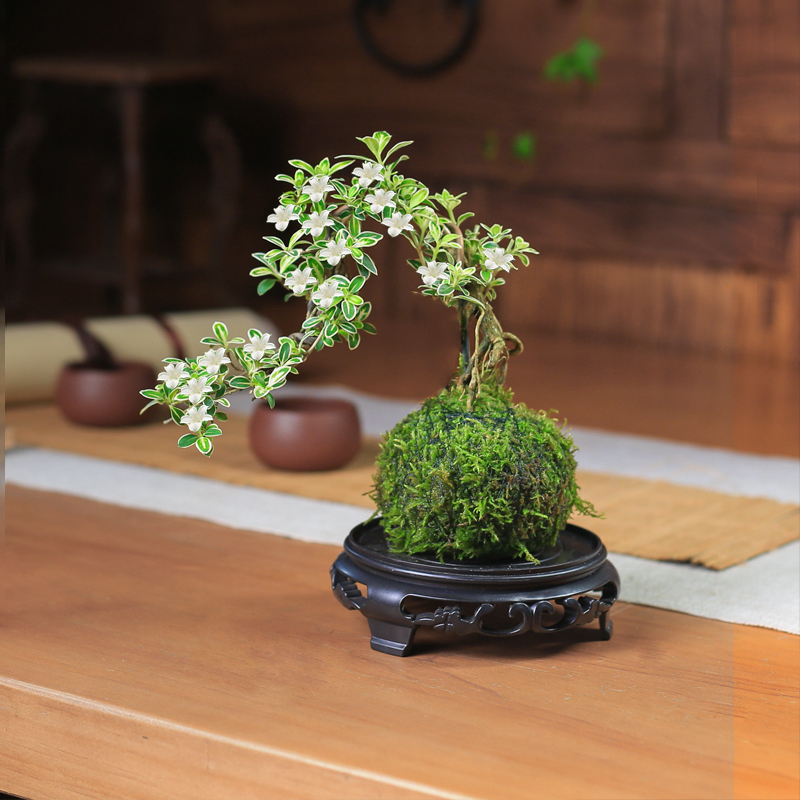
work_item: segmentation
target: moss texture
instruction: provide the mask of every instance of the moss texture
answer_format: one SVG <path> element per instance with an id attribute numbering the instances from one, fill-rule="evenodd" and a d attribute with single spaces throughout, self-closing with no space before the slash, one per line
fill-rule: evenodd
<path id="1" fill-rule="evenodd" d="M 535 558 L 535 553 L 553 544 L 573 512 L 596 515 L 592 506 L 579 498 L 575 477 L 575 445 L 552 417 L 512 403 L 509 391 L 495 387 L 482 393 L 467 412 L 465 393 L 449 389 L 426 401 L 420 410 L 410 414 L 386 435 L 377 463 L 373 496 L 394 552 L 408 553 L 434 552 L 439 558 L 480 559 Z"/>

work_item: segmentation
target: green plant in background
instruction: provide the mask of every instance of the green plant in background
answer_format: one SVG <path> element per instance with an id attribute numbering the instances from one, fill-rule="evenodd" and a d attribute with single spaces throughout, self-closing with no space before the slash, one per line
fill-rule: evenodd
<path id="1" fill-rule="evenodd" d="M 597 63 L 604 55 L 604 50 L 589 34 L 595 11 L 595 0 L 584 0 L 581 12 L 579 27 L 580 33 L 571 48 L 556 54 L 546 62 L 543 72 L 544 76 L 548 80 L 570 83 L 580 79 L 590 86 L 597 83 L 599 77 L 597 69 Z"/>
<path id="2" fill-rule="evenodd" d="M 515 159 L 522 161 L 529 161 L 533 160 L 536 154 L 536 138 L 530 131 L 523 131 L 515 136 L 512 142 L 512 153 Z"/>
<path id="3" fill-rule="evenodd" d="M 544 74 L 547 79 L 553 81 L 572 82 L 579 78 L 590 84 L 594 84 L 598 81 L 597 63 L 604 54 L 603 49 L 594 41 L 586 37 L 579 37 L 570 49 L 556 54 L 545 65 Z"/>
<path id="4" fill-rule="evenodd" d="M 416 253 L 409 263 L 421 277 L 421 293 L 438 298 L 455 311 L 460 333 L 459 366 L 445 391 L 408 417 L 386 437 L 378 462 L 374 496 L 393 547 L 404 552 L 434 551 L 441 557 L 526 557 L 553 542 L 572 511 L 594 513 L 577 495 L 572 441 L 548 416 L 514 404 L 504 384 L 508 359 L 523 349 L 520 340 L 502 327 L 491 305 L 504 276 L 536 252 L 525 240 L 500 225 L 464 227 L 472 213 L 456 213 L 462 199 L 446 190 L 433 194 L 422 183 L 397 171 L 409 141 L 391 145 L 389 133 L 378 132 L 362 139 L 372 157 L 345 156 L 311 165 L 298 159 L 289 162 L 296 172 L 276 177 L 290 185 L 268 220 L 281 232 L 296 224 L 287 241 L 267 235 L 271 250 L 253 254 L 260 264 L 250 274 L 260 278 L 259 295 L 279 284 L 307 302 L 307 315 L 299 331 L 276 341 L 255 329 L 248 331 L 249 342 L 231 337 L 222 321 L 213 325 L 213 335 L 201 341 L 210 348 L 196 359 L 166 359 L 158 387 L 141 392 L 151 402 L 168 406 L 173 421 L 188 428 L 177 443 L 210 456 L 229 404 L 226 395 L 244 388 L 273 405 L 273 394 L 312 352 L 342 341 L 356 349 L 362 332 L 375 332 L 367 321 L 371 308 L 361 295 L 365 282 L 378 271 L 368 252 L 383 236 L 365 226 L 370 222 L 392 237 L 405 236 Z"/>

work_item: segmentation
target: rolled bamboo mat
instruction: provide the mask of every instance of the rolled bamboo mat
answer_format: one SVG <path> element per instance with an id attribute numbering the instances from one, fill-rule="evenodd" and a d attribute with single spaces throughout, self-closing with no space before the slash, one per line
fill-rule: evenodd
<path id="1" fill-rule="evenodd" d="M 22 403 L 52 400 L 57 377 L 62 365 L 84 359 L 85 355 L 75 331 L 67 325 L 54 321 L 10 324 L 5 329 L 5 390 L 7 403 Z M 164 328 L 155 318 L 142 315 L 84 320 L 87 329 L 106 345 L 116 358 L 142 361 L 157 369 L 162 368 L 162 359 L 176 355 L 175 345 Z M 199 343 L 201 338 L 211 335 L 213 322 L 220 318 L 226 320 L 232 336 L 245 336 L 248 329 L 254 327 L 277 336 L 275 325 L 247 308 L 224 309 L 180 312 L 162 315 L 188 356 L 199 354 L 205 348 Z"/>
<path id="2" fill-rule="evenodd" d="M 714 569 L 723 569 L 790 542 L 800 536 L 800 507 L 767 499 L 743 497 L 656 481 L 578 470 L 578 480 L 583 496 L 605 514 L 604 519 L 575 518 L 575 523 L 585 525 L 601 536 L 609 550 L 652 559 L 695 563 Z M 6 423 L 14 428 L 16 444 L 38 446 L 200 476 L 221 481 L 365 507 L 374 507 L 368 497 L 378 448 L 377 440 L 366 440 L 355 460 L 340 470 L 316 473 L 291 473 L 266 468 L 251 454 L 247 442 L 247 417 L 232 415 L 225 426 L 225 435 L 217 441 L 213 457 L 203 457 L 192 448 L 183 450 L 176 445 L 180 432 L 176 426 L 158 424 L 122 429 L 81 428 L 65 421 L 53 405 L 15 407 L 7 410 Z"/>

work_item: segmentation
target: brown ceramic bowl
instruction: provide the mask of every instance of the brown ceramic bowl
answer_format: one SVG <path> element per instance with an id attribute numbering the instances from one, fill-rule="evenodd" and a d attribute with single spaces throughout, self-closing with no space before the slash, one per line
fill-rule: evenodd
<path id="1" fill-rule="evenodd" d="M 163 417 L 163 409 L 157 406 L 150 409 L 144 414 L 139 413 L 148 400 L 139 395 L 140 390 L 154 387 L 157 380 L 156 372 L 147 364 L 130 361 L 122 361 L 114 368 L 106 369 L 83 363 L 75 363 L 64 366 L 58 376 L 55 393 L 56 402 L 63 415 L 70 421 L 77 424 L 107 427 L 136 425 Z"/>
<path id="2" fill-rule="evenodd" d="M 332 470 L 343 466 L 353 458 L 360 448 L 361 436 L 358 414 L 354 405 L 348 401 L 328 398 L 286 397 L 276 399 L 276 406 L 272 409 L 265 403 L 258 405 L 250 419 L 250 441 L 253 452 L 266 465 L 276 469 L 296 471 L 311 471 Z"/>

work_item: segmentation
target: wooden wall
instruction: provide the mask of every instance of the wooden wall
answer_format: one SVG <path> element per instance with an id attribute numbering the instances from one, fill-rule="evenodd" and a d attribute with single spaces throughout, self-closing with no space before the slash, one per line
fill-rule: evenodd
<path id="1" fill-rule="evenodd" d="M 800 208 L 800 4 L 793 0 L 607 0 L 597 3 L 589 32 L 606 49 L 595 88 L 549 84 L 540 76 L 544 62 L 556 51 L 569 46 L 581 28 L 583 4 L 577 0 L 484 0 L 481 32 L 465 60 L 440 76 L 422 80 L 395 75 L 372 61 L 355 40 L 350 0 L 265 3 L 261 0 L 208 0 L 209 25 L 227 73 L 223 91 L 243 101 L 267 103 L 279 114 L 292 154 L 310 158 L 353 150 L 353 137 L 381 128 L 416 142 L 406 172 L 470 194 L 466 202 L 483 220 L 508 222 L 543 253 L 525 274 L 517 274 L 502 299 L 503 319 L 510 330 L 529 327 L 668 344 L 700 351 L 749 354 L 784 360 L 798 359 Z M 385 45 L 407 53 L 432 52 L 443 33 L 431 0 L 405 0 L 405 8 L 386 23 Z M 512 139 L 523 130 L 534 133 L 539 147 L 532 162 L 513 158 Z M 394 293 L 399 286 L 413 286 L 413 275 L 391 281 L 391 307 L 422 315 L 417 299 Z M 497 156 L 485 156 L 486 136 L 496 136 Z"/>

